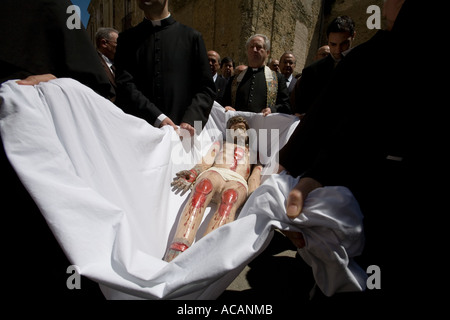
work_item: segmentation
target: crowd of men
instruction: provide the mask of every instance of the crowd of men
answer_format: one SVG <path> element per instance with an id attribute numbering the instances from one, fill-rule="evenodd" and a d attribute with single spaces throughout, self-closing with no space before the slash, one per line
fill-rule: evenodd
<path id="1" fill-rule="evenodd" d="M 248 39 L 246 46 L 248 64 L 236 67 L 233 57 L 224 57 L 222 60 L 219 52 L 212 50 L 207 51 L 207 58 L 215 87 L 215 95 L 214 100 L 228 110 L 249 111 L 263 114 L 278 113 L 294 114 L 302 118 L 311 104 L 326 84 L 333 70 L 351 49 L 356 32 L 353 20 L 347 16 L 339 16 L 330 23 L 327 30 L 327 44 L 319 48 L 315 60 L 321 60 L 308 66 L 300 73 L 295 74 L 296 58 L 293 52 L 288 51 L 282 54 L 279 59 L 272 59 L 267 63 L 271 48 L 270 40 L 265 34 L 255 34 Z M 119 31 L 112 28 L 100 28 L 96 34 L 96 44 L 101 63 L 115 93 L 117 89 L 115 70 L 117 65 L 131 62 L 124 62 L 120 48 L 118 61 L 114 62 L 118 41 Z M 131 74 L 133 80 L 127 79 L 135 85 L 142 86 L 141 81 L 148 82 L 151 77 L 144 62 L 135 61 L 136 65 L 141 65 L 145 71 L 138 76 Z M 126 109 L 130 112 L 149 120 L 151 124 L 161 126 L 167 123 L 174 125 L 168 118 L 165 122 L 153 121 L 134 110 L 128 110 L 126 105 L 136 105 L 135 101 L 119 100 L 119 105 Z M 157 21 L 171 19 L 167 8 L 156 18 L 166 17 Z M 149 60 L 158 64 L 162 58 L 153 56 Z M 157 102 L 156 105 L 161 112 L 167 107 Z M 125 38 L 140 26 L 124 33 Z M 172 61 L 165 59 L 164 65 L 171 65 Z M 168 49 L 158 48 L 158 54 Z M 150 100 L 155 104 L 155 99 L 152 94 Z M 149 6 L 140 5 L 144 9 L 148 10 Z M 127 49 L 124 51 L 131 55 L 132 51 Z M 152 30 L 155 34 L 163 31 Z M 165 80 L 164 86 L 171 81 Z M 125 68 L 126 72 L 131 72 L 129 68 Z M 122 77 L 123 73 L 119 73 L 117 77 Z M 161 87 L 163 83 L 159 83 L 156 87 Z M 122 79 L 118 83 L 123 86 Z M 146 22 L 152 21 L 148 17 Z M 161 113 L 158 117 L 165 117 Z M 146 17 L 155 13 L 151 12 Z M 176 59 L 176 54 L 172 59 Z M 203 70 L 205 64 L 203 60 Z M 115 96 L 111 99 L 115 101 Z"/>

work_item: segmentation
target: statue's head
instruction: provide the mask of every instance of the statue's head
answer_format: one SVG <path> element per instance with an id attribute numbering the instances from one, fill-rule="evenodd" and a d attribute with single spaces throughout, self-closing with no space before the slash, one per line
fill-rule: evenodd
<path id="1" fill-rule="evenodd" d="M 231 118 L 227 121 L 227 129 L 232 129 L 232 126 L 234 126 L 237 124 L 241 123 L 245 125 L 245 129 L 247 130 L 250 128 L 246 119 L 242 116 L 235 116 Z"/>
<path id="2" fill-rule="evenodd" d="M 235 143 L 235 144 L 244 145 L 248 144 L 248 135 L 247 131 L 250 127 L 247 121 L 244 117 L 240 116 L 237 116 L 230 118 L 227 123 L 227 141 Z"/>

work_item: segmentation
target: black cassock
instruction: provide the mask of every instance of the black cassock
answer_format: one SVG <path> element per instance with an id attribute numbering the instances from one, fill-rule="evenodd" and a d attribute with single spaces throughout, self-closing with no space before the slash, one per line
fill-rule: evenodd
<path id="1" fill-rule="evenodd" d="M 213 81 L 202 36 L 199 32 L 176 21 L 170 15 L 168 18 L 161 20 L 161 26 L 154 26 L 150 21 L 146 19 L 134 28 L 124 31 L 119 35 L 117 51 L 115 57 L 117 92 L 116 104 L 126 112 L 144 119 L 153 125 L 160 114 L 166 114 L 176 125 L 185 122 L 193 126 L 195 121 L 201 121 L 203 126 L 206 122 L 216 95 L 215 85 Z"/>
<path id="2" fill-rule="evenodd" d="M 428 192 L 435 192 L 429 179 L 437 178 L 432 172 L 437 166 L 437 148 L 432 147 L 430 141 L 437 141 L 437 135 L 431 140 L 432 127 L 437 125 L 437 109 L 431 101 L 433 97 L 429 83 L 433 78 L 427 77 L 425 63 L 430 63 L 423 55 L 405 54 L 404 50 L 418 39 L 426 39 L 425 28 L 415 28 L 425 7 L 414 1 L 405 1 L 396 21 L 392 31 L 379 31 L 373 38 L 353 49 L 337 67 L 329 82 L 280 152 L 280 164 L 294 176 L 312 177 L 326 186 L 343 185 L 351 190 L 360 204 L 363 215 L 366 239 L 364 252 L 357 260 L 362 267 L 377 266 L 381 271 L 381 289 L 370 289 L 358 298 L 373 305 L 397 302 L 398 295 L 410 303 L 412 299 L 430 298 L 416 293 L 434 292 L 436 282 L 427 280 L 427 275 L 434 274 L 435 261 L 419 255 L 423 253 L 432 257 L 431 251 L 437 248 L 436 232 L 434 227 L 418 227 L 420 221 L 430 223 L 433 212 L 442 212 L 431 208 L 439 197 L 434 195 L 430 198 Z M 425 106 L 429 107 L 426 114 L 434 120 L 416 119 Z"/>

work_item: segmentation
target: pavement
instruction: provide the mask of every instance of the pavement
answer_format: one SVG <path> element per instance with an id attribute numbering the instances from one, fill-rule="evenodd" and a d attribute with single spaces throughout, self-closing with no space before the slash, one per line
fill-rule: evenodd
<path id="1" fill-rule="evenodd" d="M 272 300 L 286 300 L 297 299 L 307 301 L 309 300 L 309 294 L 314 285 L 311 269 L 299 256 L 295 247 L 281 232 L 275 231 L 274 236 L 271 242 L 264 252 L 263 252 L 247 265 L 239 275 L 228 287 L 217 300 L 259 300 L 263 299 Z"/>

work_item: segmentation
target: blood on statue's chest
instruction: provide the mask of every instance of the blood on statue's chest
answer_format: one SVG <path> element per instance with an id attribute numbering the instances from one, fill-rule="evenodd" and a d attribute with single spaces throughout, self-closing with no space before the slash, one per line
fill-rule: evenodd
<path id="1" fill-rule="evenodd" d="M 248 165 L 249 153 L 248 148 L 241 146 L 233 144 L 225 144 L 222 153 L 222 159 L 224 164 L 231 170 L 236 171 L 239 165 Z"/>

